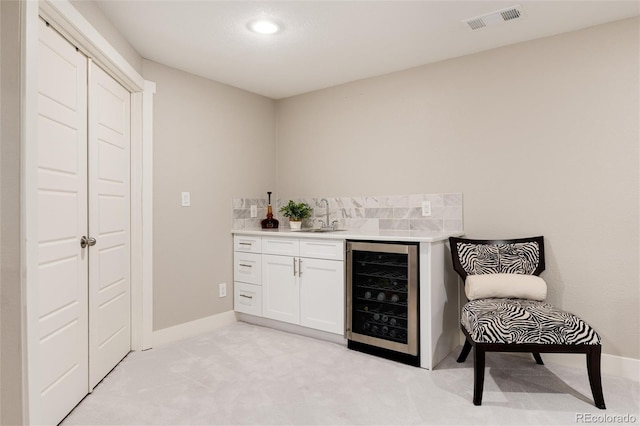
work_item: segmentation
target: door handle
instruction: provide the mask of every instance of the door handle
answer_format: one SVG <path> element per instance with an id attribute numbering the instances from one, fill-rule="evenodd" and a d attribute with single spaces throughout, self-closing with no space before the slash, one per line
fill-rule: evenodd
<path id="1" fill-rule="evenodd" d="M 81 248 L 85 248 L 88 246 L 90 247 L 95 245 L 97 242 L 95 238 L 91 237 L 82 236 L 82 237 L 80 241 Z"/>

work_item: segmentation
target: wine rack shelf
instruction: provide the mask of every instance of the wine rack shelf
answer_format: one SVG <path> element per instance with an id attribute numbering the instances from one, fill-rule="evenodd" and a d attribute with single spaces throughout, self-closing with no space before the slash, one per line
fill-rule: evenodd
<path id="1" fill-rule="evenodd" d="M 381 254 L 364 252 L 354 252 L 353 290 L 354 296 L 354 313 L 353 324 L 354 332 L 384 340 L 407 344 L 408 332 L 408 290 L 407 286 L 408 272 L 407 254 Z"/>

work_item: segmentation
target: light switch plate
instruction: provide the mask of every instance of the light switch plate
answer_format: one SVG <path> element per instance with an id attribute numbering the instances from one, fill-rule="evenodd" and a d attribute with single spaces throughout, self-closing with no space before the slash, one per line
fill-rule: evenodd
<path id="1" fill-rule="evenodd" d="M 429 201 L 422 201 L 422 216 L 425 217 L 431 216 L 431 202 Z"/>
<path id="2" fill-rule="evenodd" d="M 251 205 L 250 210 L 250 217 L 253 218 L 257 218 L 257 205 Z"/>
<path id="3" fill-rule="evenodd" d="M 190 192 L 182 192 L 181 195 L 181 204 L 183 207 L 187 207 L 191 205 L 190 202 Z"/>

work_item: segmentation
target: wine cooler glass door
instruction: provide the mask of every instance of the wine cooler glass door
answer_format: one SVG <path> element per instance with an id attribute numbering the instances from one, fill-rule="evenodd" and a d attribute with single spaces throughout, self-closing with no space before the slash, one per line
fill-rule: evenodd
<path id="1" fill-rule="evenodd" d="M 362 343 L 411 355 L 418 355 L 418 331 L 417 286 L 418 280 L 417 255 L 418 249 L 417 245 L 349 242 L 347 251 L 348 263 L 347 283 L 348 309 L 348 339 Z"/>

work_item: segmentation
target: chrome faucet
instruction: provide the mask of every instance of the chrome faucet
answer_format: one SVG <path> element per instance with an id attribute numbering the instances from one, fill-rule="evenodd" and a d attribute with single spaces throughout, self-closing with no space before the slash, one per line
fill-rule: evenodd
<path id="1" fill-rule="evenodd" d="M 331 227 L 330 223 L 329 204 L 328 200 L 325 198 L 321 199 L 320 202 L 321 203 L 324 201 L 326 208 L 326 222 L 323 223 L 323 229 L 324 227 L 328 228 Z"/>

